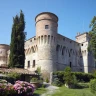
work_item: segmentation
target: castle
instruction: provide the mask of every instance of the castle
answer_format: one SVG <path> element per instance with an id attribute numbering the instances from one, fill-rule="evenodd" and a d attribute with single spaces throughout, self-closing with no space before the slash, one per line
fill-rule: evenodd
<path id="1" fill-rule="evenodd" d="M 25 62 L 25 69 L 27 69 L 31 71 L 35 71 L 38 67 L 40 67 L 42 72 L 47 72 L 49 73 L 58 70 L 64 70 L 65 67 L 69 65 L 72 70 L 73 71 L 78 71 L 88 73 L 88 72 L 92 72 L 93 69 L 94 71 L 95 66 L 95 62 L 92 53 L 87 50 L 90 38 L 89 37 L 88 33 L 86 32 L 82 34 L 78 33 L 76 37 L 76 41 L 70 39 L 66 37 L 59 34 L 58 31 L 58 18 L 55 14 L 48 12 L 44 12 L 39 14 L 38 14 L 35 19 L 36 32 L 36 36 L 31 38 L 26 41 L 25 42 L 25 57 L 26 55 Z M 8 60 L 10 52 L 9 49 L 10 51 L 9 45 L 1 44 L 0 45 L 0 66 L 2 66 L 8 64 Z"/>

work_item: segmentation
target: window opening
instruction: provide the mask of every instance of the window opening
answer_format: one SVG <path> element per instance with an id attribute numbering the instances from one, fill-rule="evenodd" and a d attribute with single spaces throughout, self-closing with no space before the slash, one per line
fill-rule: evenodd
<path id="1" fill-rule="evenodd" d="M 30 61 L 28 61 L 28 69 L 30 66 Z"/>
<path id="2" fill-rule="evenodd" d="M 70 69 L 72 66 L 72 62 L 70 62 Z"/>
<path id="3" fill-rule="evenodd" d="M 49 29 L 49 25 L 45 25 L 45 29 Z"/>
<path id="4" fill-rule="evenodd" d="M 33 60 L 33 67 L 35 67 L 35 60 Z"/>

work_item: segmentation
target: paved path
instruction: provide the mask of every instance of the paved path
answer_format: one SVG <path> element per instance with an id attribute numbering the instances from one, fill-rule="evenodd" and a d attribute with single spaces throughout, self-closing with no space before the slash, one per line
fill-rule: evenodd
<path id="1" fill-rule="evenodd" d="M 49 84 L 48 84 L 46 88 L 48 91 L 45 93 L 39 96 L 51 96 L 51 94 L 52 94 L 58 90 L 59 88 L 60 87 L 53 86 Z"/>

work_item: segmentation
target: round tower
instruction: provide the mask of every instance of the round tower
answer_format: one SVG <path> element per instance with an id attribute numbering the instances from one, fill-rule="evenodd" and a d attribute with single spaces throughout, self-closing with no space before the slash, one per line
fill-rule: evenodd
<path id="1" fill-rule="evenodd" d="M 56 37 L 57 38 L 58 22 L 58 18 L 55 14 L 48 12 L 44 12 L 39 14 L 38 14 L 35 19 L 36 23 L 36 36 L 38 44 L 38 64 L 37 62 L 38 66 L 42 67 L 41 68 L 41 71 L 44 73 L 45 72 L 49 73 L 55 71 L 56 69 L 56 46 L 57 42 L 56 39 L 57 41 Z"/>
<path id="2" fill-rule="evenodd" d="M 6 66 L 7 64 L 7 52 L 9 49 L 9 45 L 4 44 L 0 44 L 0 66 Z"/>

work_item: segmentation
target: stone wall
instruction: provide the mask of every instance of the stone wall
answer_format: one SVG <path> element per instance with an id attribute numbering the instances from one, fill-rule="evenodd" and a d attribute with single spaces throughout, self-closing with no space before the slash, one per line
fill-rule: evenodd
<path id="1" fill-rule="evenodd" d="M 7 52 L 9 49 L 9 45 L 1 44 L 0 45 L 0 66 L 6 66 L 8 63 L 7 58 L 8 60 L 7 55 L 8 55 Z"/>

